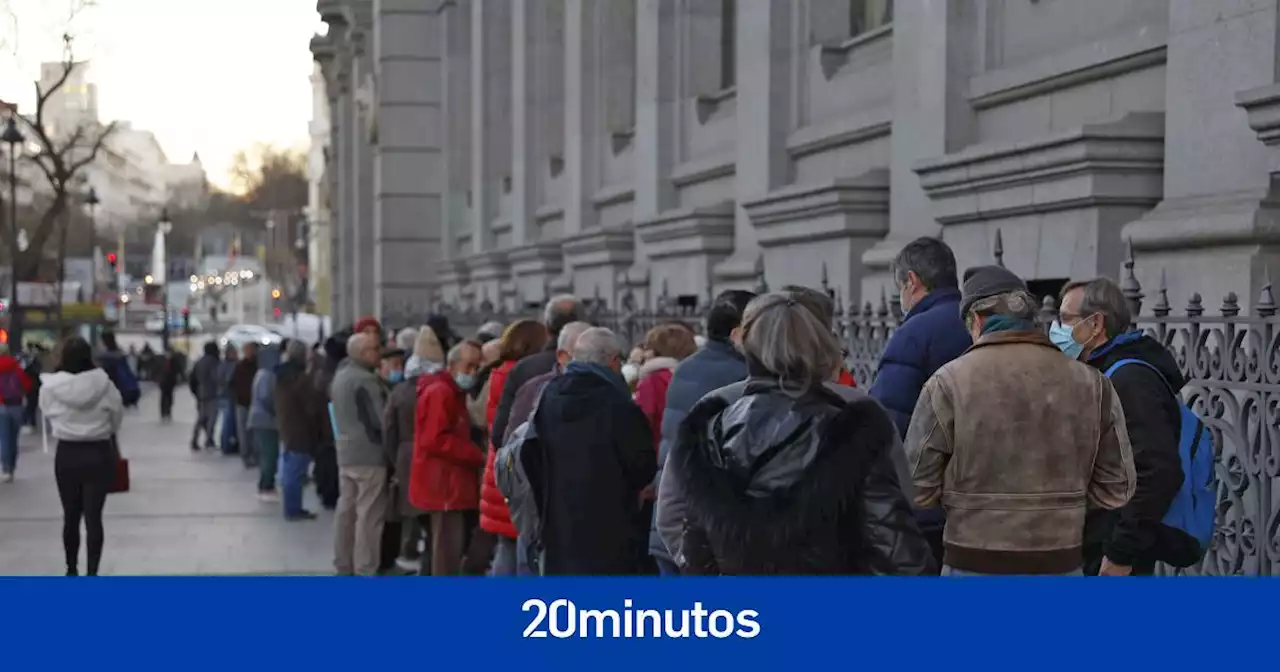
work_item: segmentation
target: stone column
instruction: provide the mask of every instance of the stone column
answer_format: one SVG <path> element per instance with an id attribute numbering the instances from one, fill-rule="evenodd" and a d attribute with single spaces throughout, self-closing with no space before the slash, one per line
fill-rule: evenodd
<path id="1" fill-rule="evenodd" d="M 469 230 L 471 223 L 468 217 L 471 183 L 472 142 L 471 133 L 472 121 L 471 9 L 455 1 L 441 3 L 436 28 L 445 59 L 442 71 L 442 107 L 444 118 L 441 144 L 443 161 L 447 174 L 447 186 L 442 203 L 442 220 L 443 252 L 445 258 L 465 256 L 469 251 L 456 255 L 457 238 Z"/>
<path id="2" fill-rule="evenodd" d="M 323 230 L 330 237 L 328 262 L 329 288 L 329 314 L 336 325 L 346 318 L 343 282 L 346 270 L 341 262 L 338 236 L 342 235 L 345 207 L 342 177 L 344 173 L 342 157 L 343 134 L 342 123 L 343 108 L 349 89 L 349 73 L 341 42 L 340 15 L 321 15 L 332 24 L 328 35 L 318 36 L 312 40 L 312 51 L 325 79 L 326 101 L 329 107 L 329 139 L 325 175 L 329 197 L 329 220 Z"/>
<path id="3" fill-rule="evenodd" d="M 753 197 L 760 197 L 789 182 L 791 162 L 786 149 L 786 139 L 791 126 L 790 117 L 792 77 L 791 42 L 792 38 L 793 0 L 750 0 L 736 4 L 736 147 L 735 193 L 737 204 L 734 219 L 734 251 L 729 259 L 717 266 L 715 275 L 718 279 L 748 289 L 758 281 L 756 264 L 760 254 L 756 233 L 742 203 Z"/>
<path id="4" fill-rule="evenodd" d="M 344 44 L 340 55 L 339 88 L 335 118 L 338 131 L 334 145 L 338 184 L 338 225 L 333 241 L 337 252 L 334 256 L 337 267 L 335 289 L 338 295 L 335 304 L 338 308 L 335 312 L 342 319 L 333 321 L 335 327 L 353 319 L 355 300 L 354 264 L 355 252 L 354 232 L 356 227 L 354 155 L 356 130 L 354 93 L 352 87 L 352 57 L 349 46 Z"/>
<path id="5" fill-rule="evenodd" d="M 492 245 L 491 226 L 497 215 L 503 176 L 510 164 L 505 158 L 509 156 L 511 141 L 510 107 L 512 88 L 509 78 L 512 74 L 511 37 L 512 20 L 510 0 L 471 0 L 472 103 L 472 202 L 473 252 L 480 253 Z"/>
<path id="6" fill-rule="evenodd" d="M 510 0 L 512 8 L 512 65 L 511 69 L 512 135 L 511 247 L 520 247 L 531 239 L 531 232 L 536 229 L 535 214 L 537 206 L 537 193 L 541 138 L 538 120 L 538 80 L 540 41 L 547 39 L 541 24 L 543 0 Z"/>
<path id="7" fill-rule="evenodd" d="M 676 194 L 670 176 L 676 157 L 675 134 L 680 112 L 678 96 L 677 47 L 677 0 L 638 0 L 637 15 L 637 54 L 636 67 L 637 89 L 635 143 L 635 186 L 634 219 L 638 221 L 654 217 L 674 206 Z"/>
<path id="8" fill-rule="evenodd" d="M 1277 0 L 1262 0 L 1255 2 L 1210 3 L 1193 0 L 1171 0 L 1167 58 L 1164 201 L 1144 217 L 1124 227 L 1122 235 L 1133 242 L 1138 280 L 1149 291 L 1159 285 L 1162 269 L 1167 275 L 1168 294 L 1173 305 L 1184 305 L 1194 291 L 1200 293 L 1207 305 L 1215 305 L 1229 292 L 1235 292 L 1243 308 L 1256 299 L 1268 269 L 1280 271 L 1280 236 L 1274 234 L 1280 224 L 1280 214 L 1271 185 L 1275 168 L 1270 150 L 1259 142 L 1236 98 L 1242 92 L 1280 82 L 1277 50 L 1280 46 Z M 1249 103 L 1248 93 L 1240 99 Z"/>
<path id="9" fill-rule="evenodd" d="M 939 157 L 968 145 L 973 139 L 974 115 L 967 98 L 967 87 L 971 71 L 974 23 L 967 3 L 957 3 L 946 0 L 914 0 L 895 3 L 893 25 L 893 70 L 894 80 L 890 188 L 890 230 L 886 239 L 865 253 L 862 260 L 868 272 L 862 283 L 862 297 L 878 296 L 880 288 L 890 285 L 889 266 L 901 248 L 919 236 L 939 236 L 941 228 L 934 218 L 931 204 L 913 167 L 920 160 Z"/>
<path id="10" fill-rule="evenodd" d="M 597 85 L 599 74 L 598 65 L 600 54 L 596 53 L 600 11 L 610 11 L 613 7 L 601 7 L 599 0 L 567 0 L 565 6 L 565 116 L 565 150 L 566 166 L 564 233 L 568 237 L 595 226 L 596 214 L 593 197 L 599 187 L 600 163 L 600 141 L 603 131 L 600 119 L 600 91 Z"/>
<path id="11" fill-rule="evenodd" d="M 376 314 L 374 284 L 374 172 L 372 127 L 376 114 L 373 91 L 375 76 L 373 54 L 373 0 L 348 0 L 348 34 L 353 58 L 352 83 L 355 99 L 352 112 L 352 150 L 349 156 L 353 178 L 352 206 L 353 225 L 351 247 L 353 284 L 352 299 L 353 317 Z"/>
<path id="12" fill-rule="evenodd" d="M 429 37 L 435 32 L 435 0 L 375 0 L 376 39 L 373 47 L 377 71 L 374 164 L 374 308 L 379 316 L 394 315 L 401 319 L 427 312 L 434 278 L 428 272 L 440 257 L 441 227 L 441 199 L 444 189 L 440 145 L 442 120 L 440 98 L 441 67 L 440 42 Z"/>

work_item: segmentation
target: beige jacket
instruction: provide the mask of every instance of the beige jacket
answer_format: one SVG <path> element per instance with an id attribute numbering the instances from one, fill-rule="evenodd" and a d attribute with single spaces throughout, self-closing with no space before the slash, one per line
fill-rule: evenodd
<path id="1" fill-rule="evenodd" d="M 1135 492 L 1136 476 L 1122 406 L 1109 381 L 1098 370 L 1066 357 L 1039 332 L 997 332 L 982 336 L 965 354 L 940 369 L 924 386 L 909 426 L 905 447 L 913 473 L 917 505 L 928 508 L 941 504 L 946 510 L 945 563 L 957 569 L 990 574 L 1056 574 L 1072 572 L 1082 566 L 1081 549 L 1086 507 L 1113 509 L 1123 506 Z"/>

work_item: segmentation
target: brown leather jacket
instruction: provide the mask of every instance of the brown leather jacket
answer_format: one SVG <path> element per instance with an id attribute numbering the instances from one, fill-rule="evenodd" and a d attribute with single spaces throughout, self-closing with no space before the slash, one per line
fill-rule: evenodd
<path id="1" fill-rule="evenodd" d="M 1135 492 L 1136 476 L 1122 406 L 1109 381 L 1098 370 L 1065 357 L 1040 331 L 1015 331 L 984 334 L 966 353 L 937 371 L 926 383 L 913 414 L 905 443 L 919 507 L 943 506 L 948 514 L 944 536 L 945 564 L 958 569 L 989 574 L 1060 574 L 1074 571 L 1082 566 L 1081 548 L 1086 507 L 1113 509 L 1123 506 Z"/>

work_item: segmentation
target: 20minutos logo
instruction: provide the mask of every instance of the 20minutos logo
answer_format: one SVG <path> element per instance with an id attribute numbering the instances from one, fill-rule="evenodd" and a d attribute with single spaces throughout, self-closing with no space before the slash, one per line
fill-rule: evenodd
<path id="1" fill-rule="evenodd" d="M 742 610 L 735 613 L 720 609 L 708 612 L 700 602 L 695 602 L 692 609 L 633 609 L 632 599 L 624 599 L 623 610 L 609 609 L 579 609 L 573 601 L 563 598 L 554 600 L 549 604 L 543 600 L 535 598 L 524 601 L 522 612 L 532 612 L 532 618 L 522 634 L 526 638 L 568 638 L 572 637 L 587 638 L 727 638 L 733 636 L 746 639 L 755 637 L 761 633 L 756 610 Z"/>

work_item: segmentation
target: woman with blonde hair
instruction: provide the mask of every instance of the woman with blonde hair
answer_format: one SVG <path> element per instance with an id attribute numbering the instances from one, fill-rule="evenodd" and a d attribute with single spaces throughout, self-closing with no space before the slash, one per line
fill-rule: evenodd
<path id="1" fill-rule="evenodd" d="M 792 295 L 779 292 L 758 297 L 747 306 L 738 338 L 748 364 L 749 379 L 712 393 L 699 402 L 684 421 L 670 456 L 687 501 L 680 561 L 685 574 L 934 574 L 931 550 L 918 529 L 895 466 L 901 450 L 892 421 L 879 403 L 858 390 L 834 384 L 842 363 L 841 345 L 822 321 Z"/>
<path id="2" fill-rule="evenodd" d="M 634 397 L 649 422 L 653 435 L 654 448 L 656 454 L 661 438 L 661 427 L 667 392 L 673 374 L 678 364 L 697 350 L 692 330 L 683 324 L 668 323 L 656 326 L 649 330 L 641 347 L 644 353 L 643 362 L 640 366 Z"/>

